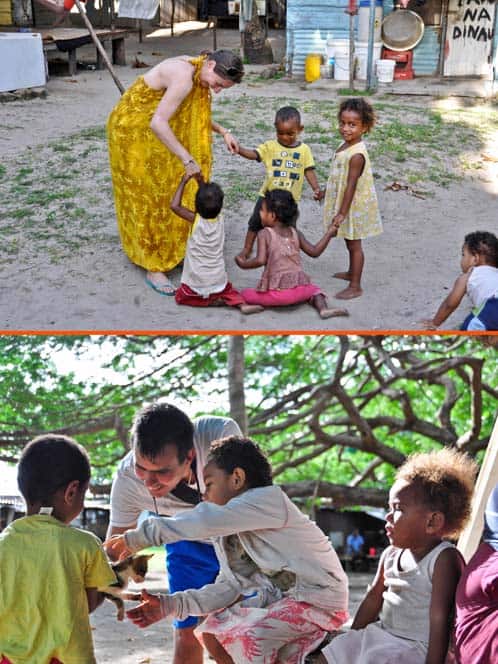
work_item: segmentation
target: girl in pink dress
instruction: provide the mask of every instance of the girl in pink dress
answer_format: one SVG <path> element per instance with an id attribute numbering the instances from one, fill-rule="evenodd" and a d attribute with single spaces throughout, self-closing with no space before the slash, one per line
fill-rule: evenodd
<path id="1" fill-rule="evenodd" d="M 301 250 L 311 257 L 319 257 L 328 245 L 332 237 L 337 236 L 337 227 L 332 223 L 318 243 L 312 245 L 295 226 L 298 214 L 298 207 L 289 191 L 277 189 L 265 193 L 260 213 L 263 228 L 257 235 L 257 254 L 255 258 L 245 258 L 238 255 L 235 259 L 238 266 L 243 269 L 251 269 L 264 266 L 264 272 L 256 289 L 250 288 L 242 290 L 241 295 L 248 304 L 256 304 L 264 306 L 284 306 L 308 302 L 318 311 L 321 318 L 348 315 L 347 310 L 328 308 L 326 297 L 322 290 L 311 282 L 310 278 L 303 270 L 300 254 Z"/>

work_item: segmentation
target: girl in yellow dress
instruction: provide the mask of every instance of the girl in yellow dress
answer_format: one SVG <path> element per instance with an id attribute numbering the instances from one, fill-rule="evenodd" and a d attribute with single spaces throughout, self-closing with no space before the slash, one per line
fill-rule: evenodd
<path id="1" fill-rule="evenodd" d="M 232 51 L 220 50 L 207 55 L 191 58 L 184 56 L 164 60 L 138 79 L 125 93 L 110 115 L 107 125 L 111 169 L 118 226 L 123 247 L 130 260 L 147 271 L 146 282 L 156 291 L 164 295 L 174 295 L 174 287 L 164 273 L 175 267 L 184 258 L 189 226 L 170 210 L 170 203 L 181 175 L 185 172 L 189 175 L 201 173 L 205 180 L 209 180 L 212 159 L 211 148 L 211 131 L 221 134 L 230 152 L 237 152 L 238 143 L 228 130 L 211 120 L 211 92 L 217 93 L 241 81 L 244 72 L 242 62 Z M 192 182 L 186 191 L 184 200 L 190 205 L 194 204 L 195 188 Z"/>
<path id="2" fill-rule="evenodd" d="M 335 152 L 327 185 L 324 209 L 324 219 L 325 227 L 334 224 L 338 229 L 338 237 L 344 237 L 349 254 L 349 267 L 347 271 L 335 273 L 334 277 L 348 281 L 350 285 L 334 296 L 340 299 L 350 299 L 358 297 L 362 294 L 361 279 L 364 262 L 362 239 L 382 233 L 382 226 L 369 156 L 362 139 L 364 134 L 369 132 L 375 122 L 375 116 L 372 106 L 362 98 L 352 98 L 342 102 L 338 111 L 339 131 L 344 141 Z"/>

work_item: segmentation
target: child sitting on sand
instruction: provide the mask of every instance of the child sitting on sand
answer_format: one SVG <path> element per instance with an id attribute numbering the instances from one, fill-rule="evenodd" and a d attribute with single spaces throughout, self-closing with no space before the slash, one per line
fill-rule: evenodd
<path id="1" fill-rule="evenodd" d="M 220 187 L 215 183 L 206 183 L 201 180 L 195 199 L 195 212 L 182 205 L 182 198 L 186 183 L 193 177 L 185 174 L 182 178 L 170 206 L 172 211 L 192 225 L 191 233 L 188 239 L 180 287 L 174 292 L 177 304 L 200 307 L 225 305 L 238 307 L 242 313 L 249 314 L 262 311 L 263 307 L 247 304 L 239 293 L 228 280 L 224 258 L 224 221 L 221 213 L 224 195 Z"/>
<path id="2" fill-rule="evenodd" d="M 446 539 L 458 536 L 470 515 L 476 464 L 464 454 L 446 448 L 441 450 L 413 455 L 398 471 L 389 495 L 389 509 L 386 519 L 386 532 L 391 544 L 382 554 L 375 578 L 356 614 L 350 631 L 336 637 L 322 651 L 318 660 L 319 664 L 398 664 L 444 664 L 448 647 L 456 588 L 464 566 L 464 561 L 457 548 Z"/>
<path id="3" fill-rule="evenodd" d="M 473 306 L 472 313 L 468 315 L 459 329 L 473 331 L 498 330 L 498 239 L 492 232 L 471 232 L 465 236 L 462 252 L 461 265 L 462 273 L 455 282 L 451 291 L 439 308 L 435 316 L 431 319 L 422 321 L 423 325 L 428 329 L 437 329 L 460 304 L 466 293 L 469 297 Z"/>
<path id="4" fill-rule="evenodd" d="M 264 266 L 264 271 L 257 288 L 246 288 L 241 294 L 245 301 L 253 305 L 272 306 L 283 306 L 296 304 L 307 301 L 316 309 L 322 319 L 338 316 L 348 316 L 348 310 L 329 308 L 325 295 L 319 286 L 312 283 L 308 275 L 304 272 L 300 255 L 301 250 L 313 257 L 320 256 L 337 232 L 337 226 L 331 225 L 317 244 L 313 245 L 294 227 L 299 211 L 291 193 L 285 190 L 275 189 L 266 193 L 261 204 L 260 215 L 263 228 L 257 235 L 257 256 L 251 259 L 244 258 L 240 255 L 234 258 L 241 269 L 250 269 Z"/>

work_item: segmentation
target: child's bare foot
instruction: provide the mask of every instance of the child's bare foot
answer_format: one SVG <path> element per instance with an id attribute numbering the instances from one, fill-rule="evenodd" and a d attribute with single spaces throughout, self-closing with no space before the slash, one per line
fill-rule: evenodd
<path id="1" fill-rule="evenodd" d="M 264 307 L 260 305 L 242 304 L 238 306 L 240 307 L 239 308 L 242 313 L 247 315 L 255 313 L 258 313 L 264 310 Z"/>
<path id="2" fill-rule="evenodd" d="M 349 312 L 345 309 L 333 308 L 325 308 L 320 311 L 319 314 L 322 319 L 327 319 L 332 317 L 345 316 L 349 316 Z"/>
<path id="3" fill-rule="evenodd" d="M 351 277 L 349 272 L 338 272 L 331 275 L 335 278 L 344 280 L 349 281 L 351 280 Z"/>
<path id="4" fill-rule="evenodd" d="M 335 299 L 351 299 L 356 298 L 361 296 L 363 292 L 360 287 L 354 287 L 350 286 L 334 295 Z"/>

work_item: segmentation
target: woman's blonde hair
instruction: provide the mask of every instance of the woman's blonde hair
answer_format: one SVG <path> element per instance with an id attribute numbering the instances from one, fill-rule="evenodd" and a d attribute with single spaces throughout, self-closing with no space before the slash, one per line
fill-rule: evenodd
<path id="1" fill-rule="evenodd" d="M 468 455 L 449 448 L 444 448 L 439 450 L 426 453 L 418 453 L 411 455 L 399 469 L 396 475 L 396 480 L 403 480 L 415 485 L 419 492 L 421 501 L 431 509 L 443 513 L 445 517 L 445 537 L 456 538 L 463 529 L 470 516 L 471 510 L 471 503 L 476 475 L 478 468 L 476 462 Z"/>

